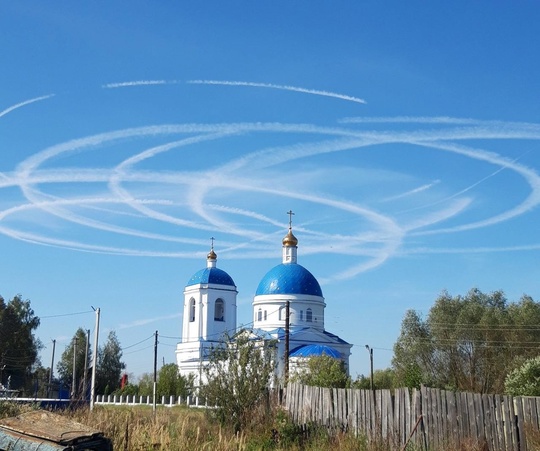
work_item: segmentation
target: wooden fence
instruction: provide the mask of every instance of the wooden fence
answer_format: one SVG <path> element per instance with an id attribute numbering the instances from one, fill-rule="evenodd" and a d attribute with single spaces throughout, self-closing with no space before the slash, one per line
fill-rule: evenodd
<path id="1" fill-rule="evenodd" d="M 540 397 L 517 397 L 454 392 L 423 387 L 419 390 L 396 389 L 393 393 L 389 390 L 330 389 L 306 386 L 292 383 L 286 387 L 284 405 L 296 424 L 315 424 L 366 435 L 368 439 L 387 443 L 390 449 L 403 449 L 408 442 L 414 450 L 443 450 L 455 447 L 476 445 L 491 451 L 532 451 L 539 448 L 540 443 L 531 444 L 533 437 L 538 440 L 540 436 Z"/>

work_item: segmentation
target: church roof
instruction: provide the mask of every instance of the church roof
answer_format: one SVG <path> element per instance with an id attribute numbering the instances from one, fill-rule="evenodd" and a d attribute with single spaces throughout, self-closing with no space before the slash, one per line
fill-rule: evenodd
<path id="1" fill-rule="evenodd" d="M 335 349 L 329 346 L 316 344 L 311 344 L 307 345 L 302 345 L 297 348 L 292 350 L 289 354 L 290 357 L 307 357 L 327 355 L 337 359 L 341 358 L 341 354 Z"/>
<path id="2" fill-rule="evenodd" d="M 292 294 L 296 294 L 322 296 L 322 290 L 317 280 L 309 271 L 299 264 L 293 263 L 282 263 L 271 269 L 263 278 L 260 282 L 256 291 L 256 295 Z"/>
<path id="3" fill-rule="evenodd" d="M 229 274 L 224 271 L 220 269 L 215 267 L 210 268 L 205 268 L 200 270 L 193 275 L 188 282 L 187 285 L 188 286 L 200 284 L 215 284 L 231 286 L 236 286 L 233 280 Z"/>

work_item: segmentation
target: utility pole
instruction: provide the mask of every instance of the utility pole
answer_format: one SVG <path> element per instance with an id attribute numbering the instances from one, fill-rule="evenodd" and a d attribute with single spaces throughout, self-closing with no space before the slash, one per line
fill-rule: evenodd
<path id="1" fill-rule="evenodd" d="M 49 398 L 52 384 L 53 376 L 54 361 L 56 340 L 52 339 L 53 346 L 52 347 L 52 351 L 51 364 L 49 374 L 49 385 L 47 391 L 47 395 Z"/>
<path id="2" fill-rule="evenodd" d="M 74 400 L 76 396 L 76 364 L 77 358 L 76 360 L 77 346 L 77 336 L 74 337 L 73 346 L 73 359 L 72 378 L 72 382 L 71 399 Z"/>
<path id="3" fill-rule="evenodd" d="M 87 395 L 87 379 L 88 365 L 89 343 L 90 330 L 87 330 L 86 338 L 85 357 L 84 364 L 83 385 L 83 399 L 86 399 Z"/>
<path id="4" fill-rule="evenodd" d="M 289 362 L 290 330 L 290 301 L 286 300 L 285 328 L 285 349 L 284 354 L 285 352 L 284 373 L 285 373 L 284 377 L 285 387 L 288 383 L 289 373 Z"/>
<path id="5" fill-rule="evenodd" d="M 99 332 L 100 312 L 100 308 L 95 309 L 92 307 L 96 313 L 96 321 L 94 341 L 94 350 L 92 368 L 91 392 L 90 399 L 90 410 L 93 410 L 94 406 L 95 396 L 95 386 L 96 374 L 97 358 L 98 340 Z"/>
<path id="6" fill-rule="evenodd" d="M 366 349 L 367 349 L 370 356 L 370 387 L 372 392 L 374 391 L 374 387 L 373 370 L 373 347 L 372 349 L 369 345 L 365 345 Z"/>
<path id="7" fill-rule="evenodd" d="M 155 413 L 156 409 L 156 405 L 157 385 L 157 368 L 158 346 L 158 331 L 156 331 L 155 334 L 154 358 L 154 370 L 153 391 L 153 412 Z"/>

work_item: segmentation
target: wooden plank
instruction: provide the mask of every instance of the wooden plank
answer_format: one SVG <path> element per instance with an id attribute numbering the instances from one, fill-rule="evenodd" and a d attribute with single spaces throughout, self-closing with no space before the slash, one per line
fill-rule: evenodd
<path id="1" fill-rule="evenodd" d="M 473 394 L 471 393 L 466 393 L 467 405 L 468 414 L 469 420 L 469 435 L 468 435 L 470 439 L 475 440 L 478 438 L 478 433 L 476 421 L 476 416 L 475 412 Z"/>
<path id="2" fill-rule="evenodd" d="M 422 418 L 420 425 L 420 433 L 415 441 L 415 443 L 419 445 L 420 449 L 428 450 L 427 426 L 425 422 L 426 416 L 424 412 L 423 407 L 422 395 L 421 390 L 415 390 L 415 394 L 416 412 L 418 417 L 421 416 Z"/>
<path id="3" fill-rule="evenodd" d="M 423 436 L 426 449 L 430 449 L 432 447 L 430 430 L 431 426 L 431 423 L 429 407 L 429 395 L 426 387 L 422 386 L 420 392 L 421 409 L 423 416 L 423 421 L 424 431 Z"/>
<path id="4" fill-rule="evenodd" d="M 352 410 L 351 414 L 349 418 L 349 426 L 351 431 L 358 437 L 359 425 L 359 420 L 358 422 L 359 417 L 358 394 L 359 390 L 350 390 L 350 401 Z"/>
<path id="5" fill-rule="evenodd" d="M 534 397 L 527 397 L 525 399 L 528 410 L 529 417 L 528 418 L 528 426 L 534 430 L 538 430 L 538 414 L 536 404 L 536 398 Z"/>
<path id="6" fill-rule="evenodd" d="M 484 443 L 486 435 L 485 430 L 485 422 L 483 408 L 482 399 L 482 395 L 479 393 L 475 393 L 473 396 L 473 400 L 475 412 L 475 421 L 477 433 L 477 437 L 476 439 L 478 443 Z"/>
<path id="7" fill-rule="evenodd" d="M 403 445 L 408 438 L 415 424 L 416 424 L 414 410 L 412 409 L 411 398 L 409 391 L 407 388 L 402 389 L 403 399 L 404 404 L 403 405 L 403 413 L 404 419 L 403 423 L 404 427 L 403 436 L 404 441 L 400 444 Z"/>
<path id="8" fill-rule="evenodd" d="M 535 397 L 533 398 L 532 398 L 531 402 L 534 407 L 534 417 L 536 418 L 536 422 L 535 426 L 536 430 L 540 430 L 540 397 Z"/>
<path id="9" fill-rule="evenodd" d="M 394 418 L 393 422 L 394 426 L 394 435 L 395 443 L 398 443 L 400 447 L 405 443 L 406 437 L 406 427 L 405 398 L 403 389 L 394 389 Z"/>
<path id="10" fill-rule="evenodd" d="M 433 428 L 432 432 L 434 437 L 434 445 L 437 449 L 441 449 L 443 442 L 443 438 L 441 435 L 441 426 L 440 417 L 439 413 L 441 409 L 440 400 L 440 390 L 436 389 L 430 389 L 430 399 L 432 404 L 431 409 L 431 416 Z"/>
<path id="11" fill-rule="evenodd" d="M 491 426 L 491 449 L 504 449 L 504 441 L 502 444 L 500 438 L 500 432 L 498 426 L 498 421 L 497 416 L 498 410 L 497 395 L 489 395 L 488 400 L 488 407 L 490 412 Z"/>
<path id="12" fill-rule="evenodd" d="M 407 388 L 403 389 L 404 409 L 404 439 L 407 440 L 411 433 L 413 428 L 416 423 L 416 417 L 413 404 L 413 399 L 411 395 L 412 394 Z"/>
<path id="13" fill-rule="evenodd" d="M 323 388 L 323 418 L 322 425 L 330 427 L 333 415 L 333 407 L 331 395 L 331 390 L 327 388 Z"/>
<path id="14" fill-rule="evenodd" d="M 447 443 L 447 422 L 446 399 L 446 395 L 445 390 L 436 390 L 437 411 L 436 415 L 437 421 L 437 431 L 439 438 L 439 442 L 440 446 Z"/>
<path id="15" fill-rule="evenodd" d="M 459 433 L 459 429 L 457 415 L 456 400 L 456 396 L 454 392 L 450 391 L 446 391 L 447 420 L 447 435 L 450 441 L 456 443 L 460 443 Z"/>
<path id="16" fill-rule="evenodd" d="M 508 451 L 517 450 L 517 444 L 514 439 L 515 435 L 514 427 L 513 423 L 514 423 L 513 407 L 510 407 L 511 402 L 509 396 L 502 396 L 502 403 L 503 419 L 505 442 L 505 449 Z"/>
<path id="17" fill-rule="evenodd" d="M 385 389 L 384 397 L 386 398 L 386 406 L 387 428 L 387 433 L 391 444 L 395 440 L 395 436 L 394 413 L 394 403 L 391 391 L 389 389 Z"/>
<path id="18" fill-rule="evenodd" d="M 487 443 L 489 449 L 494 449 L 493 444 L 493 439 L 494 433 L 492 429 L 493 424 L 493 420 L 492 418 L 493 414 L 489 401 L 491 399 L 491 395 L 483 394 L 481 398 L 482 402 L 482 406 L 484 425 L 485 439 L 486 445 Z"/>
<path id="19" fill-rule="evenodd" d="M 380 429 L 381 437 L 385 440 L 388 436 L 388 427 L 387 406 L 387 402 L 385 394 L 385 390 L 377 390 L 378 396 L 379 409 L 380 415 Z"/>
<path id="20" fill-rule="evenodd" d="M 521 397 L 513 398 L 514 404 L 517 420 L 517 437 L 519 444 L 519 451 L 527 451 L 526 435 L 525 430 L 526 417 L 527 415 L 525 411 L 524 404 L 525 399 Z"/>
<path id="21" fill-rule="evenodd" d="M 378 433 L 378 421 L 377 414 L 376 397 L 376 393 L 371 390 L 368 391 L 369 403 L 369 407 L 370 413 L 369 417 L 370 421 L 370 437 L 372 441 L 377 437 Z"/>
<path id="22" fill-rule="evenodd" d="M 459 403 L 461 423 L 461 429 L 460 438 L 463 442 L 466 438 L 470 437 L 470 423 L 468 406 L 467 399 L 467 393 L 459 393 L 459 399 L 460 403 Z"/>
<path id="23" fill-rule="evenodd" d="M 502 395 L 497 395 L 497 422 L 498 436 L 501 450 L 509 450 L 510 446 L 509 441 L 507 437 L 507 432 L 506 419 L 508 414 L 504 411 L 506 410 L 504 400 Z"/>
<path id="24" fill-rule="evenodd" d="M 347 421 L 346 418 L 346 397 L 344 389 L 336 389 L 336 393 L 338 401 L 337 425 L 338 429 L 339 427 L 342 431 L 345 426 Z"/>
<path id="25" fill-rule="evenodd" d="M 343 412 L 342 416 L 343 424 L 343 428 L 348 431 L 349 415 L 349 399 L 348 390 L 346 389 L 341 389 L 343 398 L 343 402 L 342 406 Z"/>

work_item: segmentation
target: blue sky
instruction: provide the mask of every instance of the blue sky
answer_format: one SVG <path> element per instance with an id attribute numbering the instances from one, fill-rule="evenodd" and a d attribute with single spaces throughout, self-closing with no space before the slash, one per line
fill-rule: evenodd
<path id="1" fill-rule="evenodd" d="M 43 342 L 42 364 L 50 366 L 53 339 L 57 340 L 56 362 L 78 327 L 94 330 L 93 306 L 101 308 L 101 343 L 112 329 L 120 339 L 128 372 L 136 376 L 153 369 L 153 332 L 160 331 L 159 362 L 171 363 L 181 332 L 182 291 L 190 276 L 203 266 L 213 236 L 219 266 L 232 276 L 239 290 L 239 326 L 252 321 L 251 301 L 261 277 L 281 259 L 281 244 L 292 208 L 294 233 L 299 240 L 299 262 L 320 280 L 326 301 L 325 328 L 352 343 L 351 375 L 369 373 L 369 356 L 363 345 L 374 347 L 374 368 L 388 367 L 404 313 L 410 307 L 426 313 L 443 289 L 456 296 L 476 287 L 486 292 L 502 289 L 513 302 L 525 294 L 540 300 L 540 213 L 540 82 L 538 25 L 540 10 L 538 2 L 217 2 L 53 2 L 24 1 L 0 3 L 0 153 L 0 294 L 7 300 L 20 292 L 42 320 L 37 333 Z"/>

